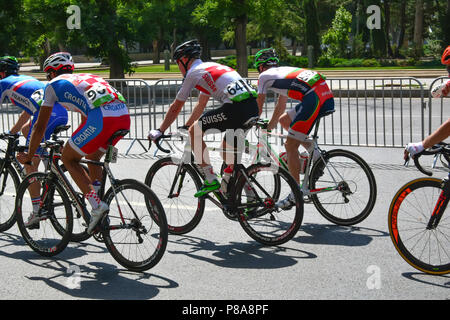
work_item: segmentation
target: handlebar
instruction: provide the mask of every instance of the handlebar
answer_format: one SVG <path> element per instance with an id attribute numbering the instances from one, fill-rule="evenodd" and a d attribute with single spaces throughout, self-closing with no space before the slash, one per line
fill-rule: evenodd
<path id="1" fill-rule="evenodd" d="M 449 145 L 446 143 L 442 142 L 440 143 L 435 145 L 429 149 L 428 149 L 416 154 L 416 155 L 412 156 L 414 163 L 414 164 L 419 171 L 426 175 L 431 176 L 434 174 L 430 171 L 426 170 L 420 165 L 419 158 L 423 155 L 435 155 L 442 154 L 447 161 L 449 161 L 450 159 L 450 152 Z M 407 160 L 408 162 L 409 158 L 409 156 Z"/>

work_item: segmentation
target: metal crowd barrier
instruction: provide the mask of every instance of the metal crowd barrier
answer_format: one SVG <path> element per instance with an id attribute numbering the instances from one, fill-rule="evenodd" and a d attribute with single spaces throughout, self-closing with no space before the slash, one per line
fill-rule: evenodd
<path id="1" fill-rule="evenodd" d="M 330 78 L 326 80 L 335 96 L 335 113 L 321 120 L 320 139 L 321 144 L 350 146 L 402 147 L 409 142 L 421 140 L 439 126 L 450 114 L 450 99 L 432 99 L 429 93 L 432 87 L 447 78 L 442 77 L 433 81 L 428 89 L 416 78 L 363 78 L 358 79 L 338 78 Z M 123 138 L 131 141 L 127 154 L 136 141 L 146 151 L 148 131 L 159 126 L 182 83 L 181 79 L 169 80 L 147 81 L 136 79 L 107 79 L 111 84 L 122 93 L 127 100 L 131 118 L 130 134 Z M 7 101 L 0 104 L 0 132 L 9 130 L 17 119 L 21 111 Z M 173 130 L 187 121 L 197 101 L 198 91 L 194 90 L 177 119 L 169 130 Z M 275 107 L 277 94 L 268 93 L 262 116 L 269 119 Z M 74 131 L 78 126 L 81 119 L 77 113 L 69 112 L 69 121 Z M 218 107 L 220 103 L 211 99 L 205 110 Z M 206 136 L 207 141 L 221 141 L 221 135 Z M 298 102 L 289 100 L 287 108 L 295 107 Z M 246 79 L 251 84 L 256 86 L 258 79 Z"/>

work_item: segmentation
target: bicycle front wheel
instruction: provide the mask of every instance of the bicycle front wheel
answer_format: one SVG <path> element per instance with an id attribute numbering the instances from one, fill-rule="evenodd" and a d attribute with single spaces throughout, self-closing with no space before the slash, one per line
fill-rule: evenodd
<path id="1" fill-rule="evenodd" d="M 174 161 L 172 157 L 159 159 L 151 166 L 145 178 L 145 183 L 159 198 L 165 209 L 168 225 L 169 233 L 174 234 L 185 234 L 191 231 L 198 225 L 202 218 L 205 206 L 205 198 L 194 198 L 194 194 L 201 188 L 202 183 L 194 169 L 189 164 L 184 164 L 180 166 L 178 161 Z"/>
<path id="2" fill-rule="evenodd" d="M 107 249 L 117 262 L 129 270 L 141 272 L 150 269 L 158 263 L 164 254 L 168 240 L 168 233 L 167 222 L 163 208 L 160 202 L 154 193 L 144 184 L 132 179 L 120 180 L 114 190 L 112 186 L 105 195 L 104 200 L 109 206 L 109 213 L 102 222 L 102 233 Z"/>
<path id="3" fill-rule="evenodd" d="M 16 172 L 12 166 L 8 165 L 3 170 L 0 174 L 0 232 L 6 231 L 12 227 L 16 221 L 15 212 L 15 208 L 14 204 L 16 199 L 17 189 L 20 183 L 20 180 Z M 3 165 L 3 159 L 0 159 L 0 169 Z"/>
<path id="4" fill-rule="evenodd" d="M 250 179 L 248 181 L 242 174 L 236 185 L 235 193 L 236 195 L 236 204 L 239 217 L 239 222 L 247 234 L 255 240 L 265 245 L 279 245 L 288 241 L 294 237 L 301 225 L 303 217 L 303 199 L 302 194 L 296 182 L 288 172 L 282 168 L 263 164 L 255 164 L 246 169 L 246 174 Z M 293 196 L 293 202 L 292 206 L 281 209 L 276 206 L 281 200 L 286 199 L 291 193 Z"/>
<path id="5" fill-rule="evenodd" d="M 348 226 L 362 222 L 371 213 L 376 201 L 377 190 L 376 181 L 372 171 L 367 163 L 360 157 L 354 153 L 347 150 L 335 149 L 324 153 L 323 158 L 319 158 L 313 165 L 310 175 L 309 186 L 310 196 L 316 208 L 324 218 L 338 225 Z"/>
<path id="6" fill-rule="evenodd" d="M 46 173 L 36 172 L 26 176 L 19 186 L 16 201 L 16 212 L 17 224 L 22 236 L 28 245 L 36 252 L 43 256 L 52 256 L 56 255 L 65 249 L 70 240 L 73 226 L 73 220 L 71 202 L 62 186 L 57 180 L 49 179 Z M 32 213 L 32 205 L 28 190 L 29 186 L 35 183 L 39 183 L 41 188 L 41 197 L 43 200 L 42 206 L 39 212 L 39 218 L 36 223 L 28 227 L 25 224 Z"/>
<path id="7" fill-rule="evenodd" d="M 428 228 L 428 223 L 441 194 L 442 188 L 440 179 L 426 177 L 413 180 L 404 185 L 397 193 L 390 204 L 388 220 L 390 237 L 396 249 L 403 259 L 413 267 L 423 272 L 436 275 L 450 273 L 450 232 L 448 227 L 450 219 L 448 215 L 443 215 L 437 227 L 433 228 Z"/>

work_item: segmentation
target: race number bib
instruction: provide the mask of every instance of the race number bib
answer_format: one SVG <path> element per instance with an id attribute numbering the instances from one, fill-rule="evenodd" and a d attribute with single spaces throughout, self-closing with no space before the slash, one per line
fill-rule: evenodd
<path id="1" fill-rule="evenodd" d="M 91 103 L 94 108 L 97 108 L 102 106 L 117 99 L 123 102 L 126 102 L 122 95 L 111 87 L 108 88 L 103 84 L 99 82 L 96 82 L 84 93 L 86 97 Z M 113 92 L 110 92 L 112 88 Z"/>
<path id="2" fill-rule="evenodd" d="M 320 74 L 314 71 L 310 70 L 305 70 L 297 75 L 297 79 L 298 79 L 309 84 L 311 86 L 312 86 L 317 82 L 322 79 L 324 79 Z"/>
<path id="3" fill-rule="evenodd" d="M 44 90 L 42 89 L 38 89 L 32 93 L 31 98 L 40 106 L 41 106 L 43 101 L 44 95 Z"/>
<path id="4" fill-rule="evenodd" d="M 238 102 L 245 100 L 251 97 L 256 97 L 257 95 L 256 91 L 251 87 L 249 86 L 245 80 L 241 79 L 236 81 L 232 82 L 226 87 L 224 91 L 225 93 L 231 101 Z"/>

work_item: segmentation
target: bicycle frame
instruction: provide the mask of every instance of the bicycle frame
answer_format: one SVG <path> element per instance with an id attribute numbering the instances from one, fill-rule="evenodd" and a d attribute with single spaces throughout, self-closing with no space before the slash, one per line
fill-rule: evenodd
<path id="1" fill-rule="evenodd" d="M 55 149 L 51 147 L 49 157 L 52 160 L 47 163 L 46 172 L 50 172 L 50 179 L 54 178 L 62 182 L 63 187 L 70 198 L 77 212 L 81 214 L 86 223 L 89 224 L 90 218 L 90 214 L 86 206 L 82 201 L 64 173 L 59 165 L 59 161 L 61 158 L 60 149 L 62 144 L 58 144 Z M 117 197 L 116 188 L 117 183 L 110 169 L 109 164 L 111 160 L 111 153 L 113 148 L 109 148 L 105 157 L 106 161 L 95 161 L 86 159 L 82 159 L 80 163 L 100 166 L 104 169 L 102 171 L 101 186 L 98 194 L 101 200 L 104 195 L 107 176 L 109 178 L 119 210 L 120 217 L 123 223 L 124 220 Z M 44 203 L 48 188 L 48 186 L 45 186 L 46 190 L 42 198 L 42 203 Z M 110 226 L 111 229 L 116 229 L 121 226 Z"/>
<path id="2" fill-rule="evenodd" d="M 235 188 L 240 174 L 244 176 L 251 189 L 255 190 L 252 184 L 253 182 L 267 197 L 271 197 L 264 188 L 258 183 L 254 177 L 249 177 L 243 164 L 238 163 L 238 159 L 239 151 L 235 150 L 233 152 L 234 157 L 233 172 L 228 183 L 227 192 L 228 196 L 223 194 L 220 189 L 212 192 L 204 196 L 205 199 L 208 199 L 223 211 L 225 215 L 232 217 L 237 210 L 257 207 L 264 202 L 259 196 L 257 192 L 254 192 L 257 201 L 254 203 L 249 203 L 242 207 L 236 207 L 232 201 L 231 195 L 235 193 Z M 169 198 L 177 195 L 182 187 L 184 175 L 181 175 L 183 165 L 190 165 L 194 170 L 198 176 L 204 178 L 203 174 L 198 165 L 192 163 L 193 155 L 192 151 L 188 148 L 185 147 L 181 162 L 178 165 L 176 173 L 169 192 Z M 220 148 L 208 148 L 213 151 L 224 152 L 229 152 L 231 151 Z M 177 177 L 180 177 L 177 193 L 174 194 L 175 187 L 177 182 Z"/>
<path id="3" fill-rule="evenodd" d="M 256 149 L 255 155 L 252 160 L 252 163 L 260 162 L 261 154 L 267 154 L 275 163 L 277 165 L 289 171 L 287 163 L 275 152 L 269 141 L 269 136 L 275 136 L 283 138 L 286 138 L 286 135 L 282 135 L 269 132 L 265 130 L 261 130 L 261 138 L 258 133 L 258 144 L 252 149 Z M 303 179 L 300 184 L 300 188 L 304 196 L 309 196 L 320 193 L 337 190 L 339 188 L 337 180 L 333 175 L 328 165 L 334 166 L 330 164 L 325 165 L 335 185 L 336 186 L 317 189 L 309 189 L 308 182 L 309 182 L 312 165 L 311 156 L 306 165 Z M 315 129 L 313 134 L 311 137 L 311 142 L 314 146 L 314 153 L 318 153 L 323 162 L 326 163 L 324 156 L 324 151 L 319 147 L 318 140 L 318 131 L 320 119 L 315 124 Z M 334 170 L 341 180 L 343 179 L 338 170 L 333 167 Z"/>

